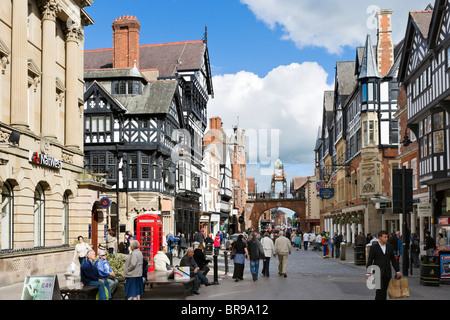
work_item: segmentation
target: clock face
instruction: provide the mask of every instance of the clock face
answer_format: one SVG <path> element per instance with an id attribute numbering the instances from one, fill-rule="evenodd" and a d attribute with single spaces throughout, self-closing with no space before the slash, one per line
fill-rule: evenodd
<path id="1" fill-rule="evenodd" d="M 280 169 L 276 169 L 275 172 L 276 176 L 281 176 L 282 174 L 282 170 Z"/>

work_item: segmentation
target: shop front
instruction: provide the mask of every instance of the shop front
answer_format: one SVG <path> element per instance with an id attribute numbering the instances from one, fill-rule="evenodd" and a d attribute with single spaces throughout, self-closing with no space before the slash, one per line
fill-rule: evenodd
<path id="1" fill-rule="evenodd" d="M 211 234 L 210 233 L 210 213 L 208 212 L 202 212 L 200 213 L 199 226 L 199 231 L 200 231 L 205 235 Z"/>
<path id="2" fill-rule="evenodd" d="M 220 230 L 220 214 L 216 213 L 211 213 L 210 222 L 210 233 L 213 234 L 213 238 Z"/>

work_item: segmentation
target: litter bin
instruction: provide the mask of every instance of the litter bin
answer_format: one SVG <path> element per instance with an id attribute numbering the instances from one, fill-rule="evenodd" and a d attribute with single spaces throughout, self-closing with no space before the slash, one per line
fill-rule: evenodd
<path id="1" fill-rule="evenodd" d="M 440 286 L 440 267 L 439 265 L 438 256 L 433 256 L 424 255 L 421 256 L 420 273 L 420 284 L 424 286 Z"/>
<path id="2" fill-rule="evenodd" d="M 366 256 L 365 247 L 363 246 L 355 246 L 354 249 L 354 264 L 357 265 L 365 265 L 366 263 Z"/>
<path id="3" fill-rule="evenodd" d="M 213 244 L 211 243 L 206 243 L 205 247 L 204 252 L 206 255 L 212 255 L 213 253 Z"/>
<path id="4" fill-rule="evenodd" d="M 346 244 L 345 242 L 341 242 L 340 247 L 340 260 L 346 260 Z"/>

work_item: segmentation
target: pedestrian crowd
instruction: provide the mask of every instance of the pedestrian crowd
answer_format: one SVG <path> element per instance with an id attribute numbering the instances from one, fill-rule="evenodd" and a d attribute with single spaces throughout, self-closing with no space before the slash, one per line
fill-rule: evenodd
<path id="1" fill-rule="evenodd" d="M 293 250 L 298 251 L 302 249 L 323 252 L 323 258 L 339 258 L 341 243 L 345 243 L 345 235 L 335 232 L 332 236 L 329 232 L 309 233 L 290 229 L 282 230 L 263 230 L 257 233 L 250 228 L 229 245 L 227 241 L 228 235 L 224 232 L 206 235 L 201 231 L 196 231 L 193 237 L 194 246 L 189 247 L 183 233 L 179 232 L 175 235 L 171 232 L 163 239 L 163 243 L 153 260 L 155 272 L 164 272 L 170 277 L 176 267 L 189 267 L 189 276 L 194 279 L 194 294 L 199 294 L 200 285 L 210 286 L 215 283 L 208 280 L 207 275 L 211 271 L 210 262 L 205 253 L 205 247 L 209 245 L 210 253 L 218 256 L 223 248 L 230 250 L 230 257 L 234 262 L 233 280 L 237 282 L 244 279 L 245 262 L 248 261 L 253 282 L 257 281 L 260 274 L 265 277 L 270 277 L 270 267 L 271 259 L 278 259 L 278 275 L 287 278 L 287 261 Z M 84 285 L 99 286 L 98 300 L 106 300 L 111 298 L 119 282 L 107 258 L 107 253 L 112 255 L 118 252 L 116 237 L 112 230 L 107 230 L 106 250 L 98 250 L 98 260 L 92 247 L 80 235 L 73 254 L 72 265 L 78 260 L 80 267 L 80 278 Z M 401 276 L 399 264 L 406 246 L 411 255 L 411 266 L 420 267 L 420 241 L 417 233 L 411 234 L 406 245 L 400 232 L 390 233 L 382 231 L 376 234 L 363 235 L 362 231 L 354 236 L 355 247 L 369 247 L 368 265 L 380 265 L 382 270 L 390 269 L 390 263 L 394 267 L 397 276 Z M 139 243 L 132 232 L 126 232 L 124 240 L 125 248 L 125 255 L 123 259 L 124 268 L 122 275 L 125 279 L 125 296 L 129 299 L 139 300 L 143 293 L 148 271 L 148 262 L 139 249 Z M 429 256 L 447 248 L 443 234 L 438 234 L 437 241 L 426 231 L 423 248 Z M 376 291 L 376 299 L 385 299 L 387 286 L 389 282 L 387 276 L 382 281 L 382 288 Z M 175 255 L 180 259 L 179 266 L 173 266 L 172 259 Z"/>

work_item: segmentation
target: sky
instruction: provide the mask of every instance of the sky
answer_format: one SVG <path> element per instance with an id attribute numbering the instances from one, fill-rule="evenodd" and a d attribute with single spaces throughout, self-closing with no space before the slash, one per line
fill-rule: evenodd
<path id="1" fill-rule="evenodd" d="M 334 88 L 335 69 L 336 61 L 350 61 L 356 58 L 356 47 L 364 45 L 366 35 L 371 34 L 372 42 L 376 44 L 376 22 L 374 16 L 377 9 L 392 9 L 392 35 L 394 43 L 398 43 L 405 35 L 408 11 L 423 11 L 432 0 L 381 0 L 377 1 L 357 0 L 336 1 L 332 0 L 127 0 L 95 0 L 92 6 L 85 9 L 95 23 L 85 29 L 85 50 L 112 47 L 112 22 L 122 15 L 136 16 L 141 25 L 140 36 L 140 45 L 203 39 L 207 27 L 207 41 L 215 94 L 208 104 L 208 118 L 218 116 L 222 118 L 224 129 L 229 130 L 236 124 L 247 133 L 247 177 L 255 177 L 259 191 L 269 191 L 274 162 L 279 158 L 283 161 L 288 181 L 296 176 L 310 176 L 314 174 L 314 148 L 322 118 L 323 92 Z"/>

